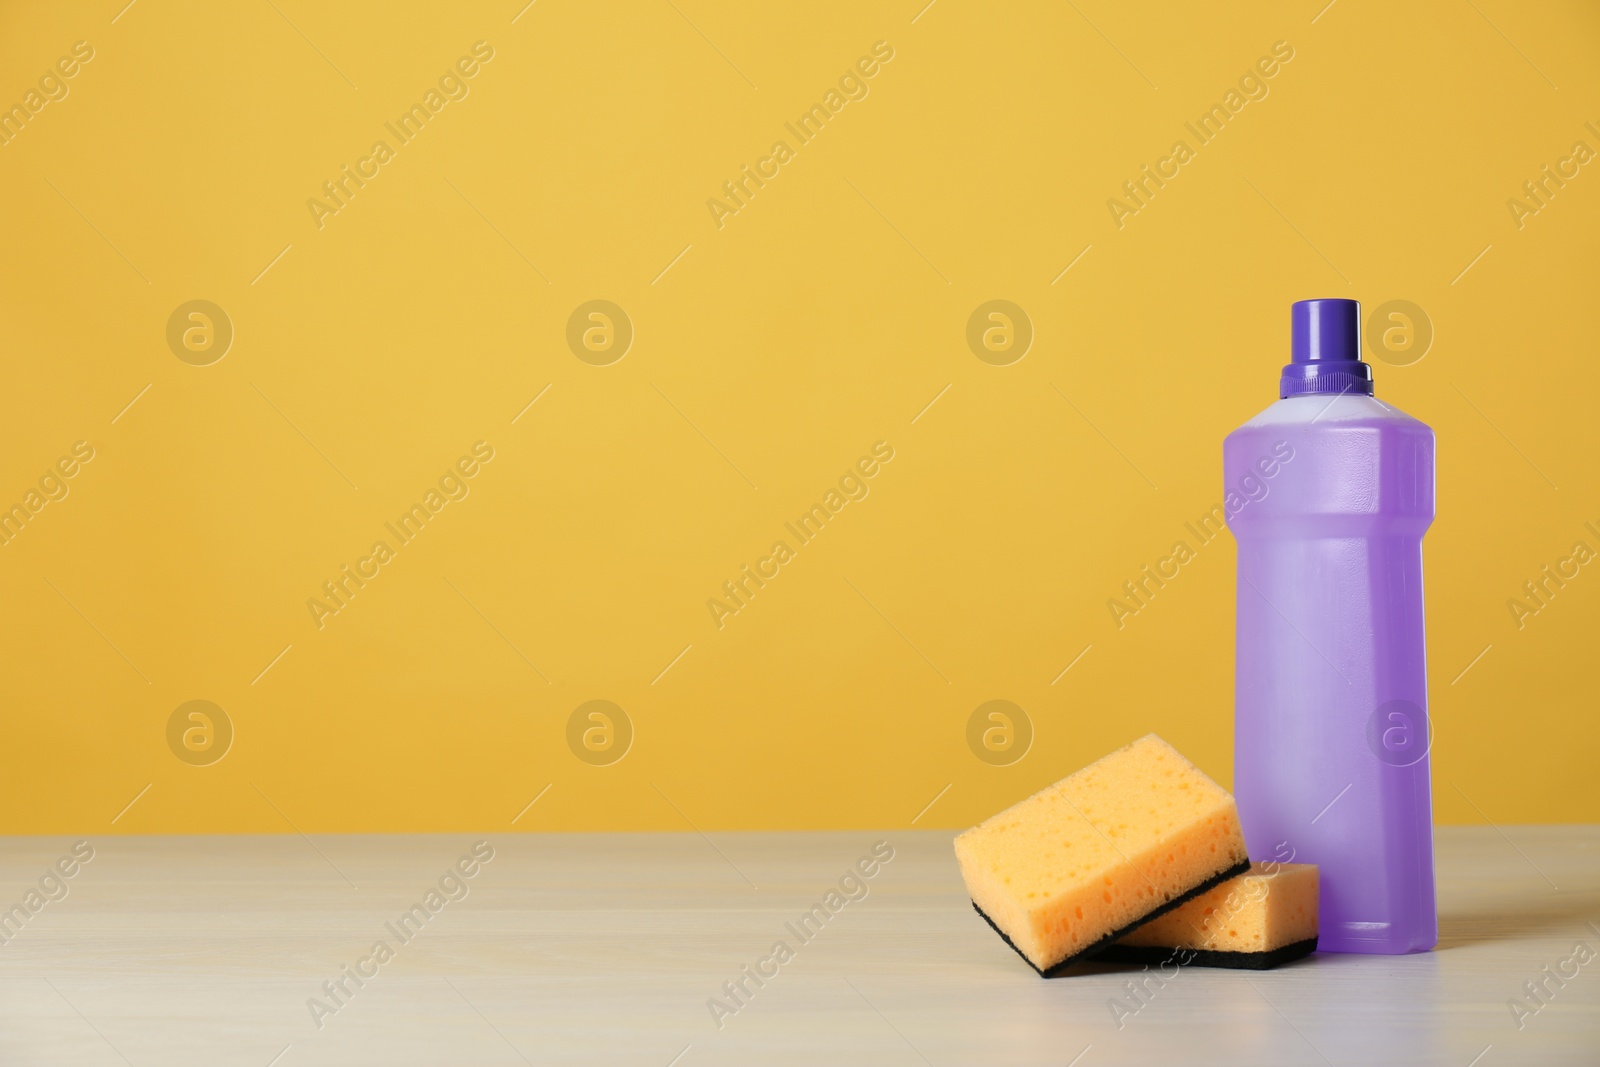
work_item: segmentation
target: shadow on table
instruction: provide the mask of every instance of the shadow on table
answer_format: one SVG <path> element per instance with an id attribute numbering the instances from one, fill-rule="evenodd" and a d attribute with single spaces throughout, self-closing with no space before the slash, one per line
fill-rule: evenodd
<path id="1" fill-rule="evenodd" d="M 1541 893 L 1534 893 L 1506 900 L 1502 906 L 1489 910 L 1477 901 L 1471 910 L 1442 910 L 1439 919 L 1438 951 L 1475 944 L 1529 937 L 1550 936 L 1596 937 L 1598 932 L 1588 924 L 1600 917 L 1600 894 L 1591 890 L 1559 891 L 1547 888 Z"/>

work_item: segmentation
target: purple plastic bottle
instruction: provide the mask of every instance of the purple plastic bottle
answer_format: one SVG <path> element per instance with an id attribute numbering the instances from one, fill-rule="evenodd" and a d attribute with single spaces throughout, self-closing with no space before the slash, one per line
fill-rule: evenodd
<path id="1" fill-rule="evenodd" d="M 1437 940 L 1432 847 L 1421 541 L 1434 516 L 1434 438 L 1431 428 L 1374 398 L 1371 367 L 1360 361 L 1360 310 L 1356 300 L 1299 301 L 1292 306 L 1292 362 L 1282 370 L 1279 400 L 1228 436 L 1224 445 L 1225 509 L 1238 546 L 1235 748 L 1235 795 L 1252 860 L 1314 863 L 1320 867 L 1320 950 L 1400 954 L 1431 949 Z"/>

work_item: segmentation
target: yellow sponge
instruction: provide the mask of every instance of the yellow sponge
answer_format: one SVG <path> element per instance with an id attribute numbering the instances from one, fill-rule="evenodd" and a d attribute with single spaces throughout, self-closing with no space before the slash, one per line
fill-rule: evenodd
<path id="1" fill-rule="evenodd" d="M 1136 928 L 1095 957 L 1100 961 L 1145 963 L 1175 960 L 1178 964 L 1263 969 L 1307 955 L 1316 949 L 1318 929 L 1318 877 L 1315 865 L 1255 863 L 1247 873 L 1231 879 Z"/>
<path id="2" fill-rule="evenodd" d="M 1249 868 L 1234 799 L 1153 733 L 1132 743 L 957 836 L 954 849 L 969 895 L 979 913 L 1040 973 L 1049 977 L 1148 919 Z"/>

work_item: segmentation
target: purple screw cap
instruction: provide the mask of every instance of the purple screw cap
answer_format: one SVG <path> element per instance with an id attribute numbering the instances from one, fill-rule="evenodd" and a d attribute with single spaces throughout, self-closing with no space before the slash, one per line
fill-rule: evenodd
<path id="1" fill-rule="evenodd" d="M 1360 306 L 1358 301 L 1347 299 L 1315 299 L 1295 302 L 1291 307 L 1292 337 L 1291 363 L 1283 368 L 1280 380 L 1280 398 L 1314 394 L 1342 394 L 1373 395 L 1374 389 L 1371 366 L 1361 361 Z"/>

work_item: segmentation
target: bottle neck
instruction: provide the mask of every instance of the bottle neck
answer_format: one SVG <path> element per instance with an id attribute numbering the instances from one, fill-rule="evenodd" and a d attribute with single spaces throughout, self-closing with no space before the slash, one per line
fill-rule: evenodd
<path id="1" fill-rule="evenodd" d="M 1283 367 L 1280 378 L 1279 397 L 1286 398 L 1295 396 L 1324 394 L 1339 395 L 1348 394 L 1374 396 L 1374 383 L 1371 366 L 1361 361 L 1335 360 L 1320 360 L 1315 362 L 1292 363 Z"/>

